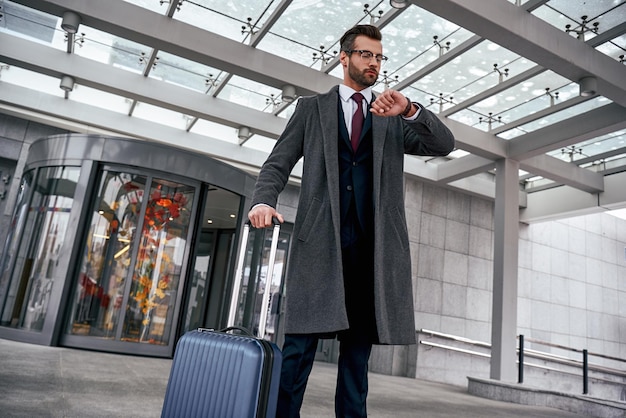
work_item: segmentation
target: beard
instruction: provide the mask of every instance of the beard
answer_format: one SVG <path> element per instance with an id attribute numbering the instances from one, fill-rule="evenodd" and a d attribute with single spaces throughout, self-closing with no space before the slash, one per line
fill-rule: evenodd
<path id="1" fill-rule="evenodd" d="M 349 75 L 352 80 L 358 84 L 364 87 L 368 87 L 373 86 L 376 82 L 378 77 L 378 73 L 375 69 L 367 68 L 361 71 L 356 68 L 356 67 L 349 65 L 348 70 Z M 368 74 L 369 71 L 373 71 L 376 75 Z"/>

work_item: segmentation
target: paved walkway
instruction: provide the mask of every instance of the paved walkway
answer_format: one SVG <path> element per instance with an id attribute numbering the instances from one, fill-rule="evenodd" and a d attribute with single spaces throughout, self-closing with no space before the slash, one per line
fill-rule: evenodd
<path id="1" fill-rule="evenodd" d="M 171 360 L 113 354 L 57 347 L 40 346 L 0 339 L 0 417 L 159 417 L 171 365 Z M 580 417 L 560 410 L 499 402 L 472 396 L 464 388 L 412 379 L 370 373 L 369 417 L 384 418 L 422 417 L 427 418 L 447 417 L 462 418 L 513 417 L 537 418 Z M 335 364 L 316 363 L 310 379 L 302 411 L 302 418 L 330 418 L 334 416 L 333 401 L 336 372 Z"/>

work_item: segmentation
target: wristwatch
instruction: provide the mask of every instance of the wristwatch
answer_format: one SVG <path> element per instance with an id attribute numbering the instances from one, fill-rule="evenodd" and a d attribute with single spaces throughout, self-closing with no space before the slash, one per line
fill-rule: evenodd
<path id="1" fill-rule="evenodd" d="M 413 106 L 413 104 L 409 98 L 405 96 L 407 99 L 407 105 L 403 112 L 402 111 L 401 116 L 406 117 L 409 113 L 411 110 Z"/>

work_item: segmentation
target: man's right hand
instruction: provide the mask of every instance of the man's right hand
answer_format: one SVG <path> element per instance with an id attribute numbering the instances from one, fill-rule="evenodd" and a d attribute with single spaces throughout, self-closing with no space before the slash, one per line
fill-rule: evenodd
<path id="1" fill-rule="evenodd" d="M 278 213 L 275 209 L 267 205 L 261 204 L 252 208 L 248 214 L 248 217 L 251 223 L 254 228 L 265 228 L 269 227 L 273 225 L 272 220 L 273 217 L 277 218 L 280 223 L 283 223 L 284 221 L 282 214 Z"/>

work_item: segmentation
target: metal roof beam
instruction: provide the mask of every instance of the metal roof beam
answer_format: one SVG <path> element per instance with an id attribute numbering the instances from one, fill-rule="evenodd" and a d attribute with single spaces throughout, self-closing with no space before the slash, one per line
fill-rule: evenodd
<path id="1" fill-rule="evenodd" d="M 574 164 L 563 161 L 557 158 L 543 154 L 520 161 L 520 169 L 548 178 L 558 183 L 570 186 L 589 193 L 598 193 L 604 191 L 604 176 L 600 174 L 584 168 L 581 168 Z"/>
<path id="2" fill-rule="evenodd" d="M 604 177 L 605 189 L 602 193 L 589 193 L 566 186 L 561 186 L 527 194 L 528 206 L 520 212 L 520 222 L 526 222 L 543 221 L 594 213 L 626 207 L 626 171 Z"/>
<path id="3" fill-rule="evenodd" d="M 470 176 L 493 169 L 495 165 L 495 160 L 486 158 L 475 155 L 467 155 L 447 162 L 438 166 L 437 178 L 438 182 L 451 182 Z"/>
<path id="4" fill-rule="evenodd" d="M 280 4 L 276 8 L 260 29 L 253 35 L 250 42 L 250 46 L 256 47 L 267 34 L 275 23 L 277 22 L 284 12 L 291 4 L 294 0 L 282 0 Z"/>

